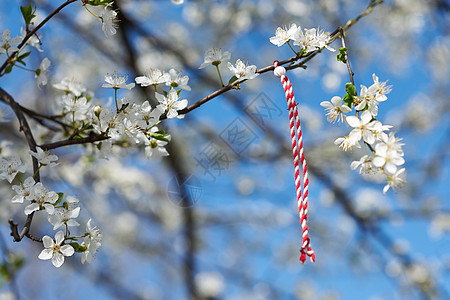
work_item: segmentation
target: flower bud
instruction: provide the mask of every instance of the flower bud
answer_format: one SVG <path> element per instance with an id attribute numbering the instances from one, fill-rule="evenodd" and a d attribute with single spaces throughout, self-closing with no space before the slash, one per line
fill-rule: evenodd
<path id="1" fill-rule="evenodd" d="M 99 118 L 101 111 L 101 107 L 98 105 L 97 104 L 94 108 L 94 113 L 97 117 L 98 118 Z"/>

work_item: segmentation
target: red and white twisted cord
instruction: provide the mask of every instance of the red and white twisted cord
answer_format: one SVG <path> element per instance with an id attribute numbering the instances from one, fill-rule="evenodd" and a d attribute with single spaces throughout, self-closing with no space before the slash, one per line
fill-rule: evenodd
<path id="1" fill-rule="evenodd" d="M 302 134 L 298 111 L 293 92 L 292 85 L 286 75 L 286 70 L 283 66 L 278 66 L 278 61 L 274 61 L 274 75 L 280 78 L 284 89 L 289 111 L 290 128 L 293 156 L 294 161 L 295 181 L 298 206 L 303 239 L 302 243 L 300 261 L 304 264 L 307 255 L 309 256 L 311 261 L 315 262 L 315 254 L 310 245 L 310 239 L 308 234 L 307 219 L 308 195 L 308 188 L 309 184 L 308 173 L 308 169 L 304 153 Z M 303 200 L 302 195 L 300 180 L 299 159 L 302 165 L 303 183 Z"/>

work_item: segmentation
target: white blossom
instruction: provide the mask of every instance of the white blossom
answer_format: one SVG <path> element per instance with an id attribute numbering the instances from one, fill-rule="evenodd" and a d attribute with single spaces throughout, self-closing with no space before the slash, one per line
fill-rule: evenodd
<path id="1" fill-rule="evenodd" d="M 317 47 L 320 49 L 324 47 L 328 50 L 332 52 L 333 52 L 337 51 L 335 49 L 330 47 L 328 44 L 329 43 L 331 38 L 329 34 L 326 31 L 319 29 L 318 28 L 316 37 Z"/>
<path id="2" fill-rule="evenodd" d="M 107 6 L 104 6 L 104 9 L 100 11 L 99 16 L 102 22 L 102 29 L 106 37 L 108 38 L 116 34 L 116 28 L 118 27 L 117 22 L 117 12 L 111 9 Z"/>
<path id="3" fill-rule="evenodd" d="M 81 84 L 73 80 L 66 77 L 62 79 L 60 83 L 52 84 L 55 89 L 61 90 L 67 93 L 71 93 L 75 96 L 78 97 L 82 95 L 82 94 L 86 92 L 86 88 Z"/>
<path id="4" fill-rule="evenodd" d="M 236 78 L 240 80 L 246 79 L 250 80 L 253 79 L 259 75 L 259 73 L 256 73 L 257 68 L 254 64 L 249 66 L 247 65 L 239 59 L 236 62 L 235 66 L 233 66 L 229 61 L 228 63 L 228 67 L 229 69 Z"/>
<path id="5" fill-rule="evenodd" d="M 15 203 L 23 203 L 24 199 L 32 200 L 30 198 L 30 194 L 32 189 L 35 184 L 35 180 L 31 176 L 27 178 L 26 178 L 24 182 L 19 185 L 13 185 L 12 188 L 16 193 L 16 195 L 12 198 L 12 202 Z"/>
<path id="6" fill-rule="evenodd" d="M 210 64 L 216 66 L 223 62 L 227 62 L 230 58 L 231 57 L 231 53 L 227 51 L 223 52 L 222 53 L 222 49 L 213 48 L 205 52 L 205 56 L 204 61 L 200 66 L 199 69 L 201 69 L 209 65 Z"/>
<path id="7" fill-rule="evenodd" d="M 102 238 L 100 230 L 95 226 L 92 226 L 92 219 L 89 219 L 87 223 L 86 224 L 86 235 L 84 239 L 83 243 L 87 248 L 82 254 L 81 261 L 83 265 L 86 262 L 91 263 L 92 258 L 93 256 L 97 251 L 97 250 L 101 245 Z"/>
<path id="8" fill-rule="evenodd" d="M 105 75 L 105 80 L 107 83 L 102 85 L 102 87 L 107 88 L 111 88 L 116 89 L 125 88 L 129 90 L 131 90 L 135 85 L 136 84 L 132 83 L 127 84 L 126 81 L 128 80 L 128 76 L 126 75 L 121 75 L 114 71 L 115 72 L 111 75 L 109 74 Z"/>
<path id="9" fill-rule="evenodd" d="M 301 28 L 299 26 L 298 29 L 296 24 L 292 24 L 288 30 L 285 26 L 284 28 L 279 27 L 276 29 L 275 36 L 269 39 L 271 43 L 278 46 L 279 47 L 293 39 L 296 32 L 299 31 L 301 32 Z"/>
<path id="10" fill-rule="evenodd" d="M 22 40 L 22 38 L 18 36 L 13 38 L 9 38 L 11 33 L 9 29 L 7 29 L 3 31 L 2 36 L 2 40 L 0 43 L 0 54 L 3 53 L 11 53 L 19 50 L 16 46 L 12 46 L 19 44 Z"/>
<path id="11" fill-rule="evenodd" d="M 87 114 L 91 107 L 91 106 L 88 102 L 86 97 L 77 97 L 72 94 L 69 94 L 62 96 L 62 103 L 67 120 L 72 122 L 81 121 L 85 120 L 87 118 L 88 114 Z"/>
<path id="12" fill-rule="evenodd" d="M 64 256 L 72 256 L 75 252 L 73 247 L 70 245 L 61 245 L 64 241 L 64 235 L 63 231 L 58 231 L 55 236 L 55 241 L 50 237 L 46 235 L 42 238 L 44 247 L 45 249 L 41 251 L 38 257 L 39 259 L 44 260 L 52 259 L 52 264 L 57 268 L 61 267 L 64 262 Z"/>
<path id="13" fill-rule="evenodd" d="M 48 151 L 43 151 L 42 148 L 38 147 L 36 147 L 36 152 L 29 150 L 29 152 L 32 156 L 36 158 L 41 165 L 51 167 L 58 165 L 58 163 L 53 162 L 59 159 L 58 158 L 56 155 L 50 155 Z"/>
<path id="14" fill-rule="evenodd" d="M 351 164 L 351 169 L 355 170 L 356 168 L 360 167 L 359 175 L 360 174 L 375 174 L 379 173 L 379 169 L 373 165 L 373 159 L 371 156 L 365 155 L 358 161 L 353 161 Z"/>
<path id="15" fill-rule="evenodd" d="M 373 73 L 373 77 L 374 83 L 368 88 L 362 84 L 361 87 L 360 95 L 356 97 L 356 98 L 359 103 L 355 106 L 355 109 L 361 111 L 367 106 L 368 110 L 373 116 L 377 116 L 378 112 L 378 107 L 379 103 L 387 100 L 386 94 L 390 92 L 391 88 L 388 86 L 386 86 L 386 82 L 380 83 L 378 77 Z"/>
<path id="16" fill-rule="evenodd" d="M 387 82 L 379 82 L 379 78 L 374 74 L 372 74 L 372 77 L 374 82 L 369 88 L 369 89 L 374 95 L 376 101 L 378 102 L 382 102 L 386 100 L 387 100 L 387 98 L 386 94 L 390 93 L 392 89 L 392 86 L 387 86 Z"/>
<path id="17" fill-rule="evenodd" d="M 149 101 L 145 101 L 140 107 L 139 112 L 137 113 L 140 118 L 140 121 L 138 122 L 138 126 L 142 128 L 149 128 L 156 124 L 158 122 L 161 115 L 164 111 L 160 111 L 160 107 L 156 107 L 155 109 L 152 109 L 151 104 L 150 106 Z"/>
<path id="18" fill-rule="evenodd" d="M 375 148 L 376 154 L 376 156 L 373 161 L 374 165 L 378 167 L 383 167 L 386 172 L 390 174 L 394 174 L 397 170 L 397 166 L 404 164 L 404 159 L 400 156 L 399 156 L 397 152 L 389 150 L 385 144 L 378 143 Z"/>
<path id="19" fill-rule="evenodd" d="M 54 204 L 58 199 L 58 194 L 53 191 L 48 191 L 40 181 L 33 186 L 30 193 L 29 198 L 35 201 L 26 207 L 24 211 L 26 215 L 28 215 L 37 210 L 44 209 L 50 215 L 54 213 L 55 209 Z"/>
<path id="20" fill-rule="evenodd" d="M 383 189 L 383 194 L 387 194 L 386 193 L 391 186 L 394 191 L 399 188 L 400 188 L 404 185 L 406 181 L 404 177 L 405 175 L 405 168 L 404 168 L 397 170 L 392 176 L 388 176 L 388 180 L 387 183 Z"/>
<path id="21" fill-rule="evenodd" d="M 147 159 L 154 158 L 159 158 L 164 156 L 168 156 L 169 154 L 165 148 L 164 146 L 167 145 L 167 141 L 158 140 L 154 138 L 150 137 L 150 138 L 142 133 L 138 135 L 140 136 L 140 138 L 145 144 L 146 145 L 145 150 L 145 155 Z M 157 132 L 159 129 L 155 126 L 150 129 L 151 132 Z M 170 140 L 170 136 L 166 136 L 167 139 Z"/>
<path id="22" fill-rule="evenodd" d="M 133 120 L 126 118 L 122 121 L 124 132 L 128 137 L 132 138 L 135 142 L 135 143 L 139 143 L 140 140 L 137 137 L 137 133 L 141 132 L 137 122 Z"/>
<path id="23" fill-rule="evenodd" d="M 97 117 L 93 121 L 93 127 L 99 134 L 108 133 L 108 136 L 114 139 L 119 139 L 124 133 L 124 125 L 112 112 L 107 109 L 101 109 L 101 110 Z"/>
<path id="24" fill-rule="evenodd" d="M 19 172 L 24 173 L 27 169 L 25 164 L 23 164 L 20 158 L 16 155 L 13 156 L 7 159 L 1 158 L 0 161 L 0 179 L 7 179 L 10 184 L 12 181 Z"/>
<path id="25" fill-rule="evenodd" d="M 345 137 L 340 137 L 335 140 L 334 143 L 336 145 L 344 151 L 351 150 L 355 145 L 357 148 L 361 148 L 361 146 L 357 140 L 348 136 L 343 136 Z"/>
<path id="26" fill-rule="evenodd" d="M 391 132 L 388 137 L 387 133 L 382 135 L 382 140 L 377 143 L 375 147 L 376 156 L 373 161 L 374 165 L 378 167 L 383 167 L 385 171 L 389 174 L 394 174 L 397 170 L 397 166 L 404 164 L 403 153 L 401 147 L 403 144 L 397 142 L 401 139 L 396 139 L 394 133 Z"/>
<path id="27" fill-rule="evenodd" d="M 136 83 L 144 87 L 151 85 L 163 84 L 171 80 L 170 76 L 168 73 L 164 73 L 159 69 L 149 69 L 151 70 L 144 75 L 135 78 Z"/>
<path id="28" fill-rule="evenodd" d="M 80 225 L 77 221 L 73 220 L 78 217 L 81 208 L 77 206 L 79 200 L 72 196 L 68 196 L 63 206 L 56 208 L 54 214 L 48 216 L 48 221 L 54 226 L 53 229 L 54 231 L 64 225 L 71 227 Z"/>
<path id="29" fill-rule="evenodd" d="M 378 141 L 382 140 L 382 135 L 385 135 L 384 131 L 386 131 L 390 130 L 393 126 L 389 125 L 385 125 L 380 122 L 381 121 L 375 120 L 372 122 L 374 123 L 373 126 L 374 130 L 373 131 L 375 139 Z"/>
<path id="30" fill-rule="evenodd" d="M 48 76 L 48 72 L 47 70 L 51 63 L 47 57 L 42 60 L 42 61 L 39 68 L 36 71 L 35 78 L 37 78 L 37 84 L 39 88 L 42 85 L 46 85 L 48 81 L 47 76 Z"/>
<path id="31" fill-rule="evenodd" d="M 188 100 L 185 99 L 181 100 L 177 99 L 179 98 L 178 94 L 175 90 L 171 89 L 167 95 L 167 96 L 158 93 L 154 93 L 156 98 L 160 103 L 158 106 L 160 110 L 165 112 L 167 116 L 167 118 L 172 118 L 176 117 L 180 118 L 180 116 L 178 116 L 178 111 L 185 108 L 188 104 Z"/>
<path id="32" fill-rule="evenodd" d="M 327 32 L 322 30 L 313 28 L 311 29 L 305 29 L 304 34 L 300 27 L 298 27 L 293 36 L 294 44 L 299 46 L 303 49 L 306 54 L 313 51 L 322 49 L 324 47 L 333 52 L 336 50 L 326 45 L 330 42 L 330 37 Z"/>
<path id="33" fill-rule="evenodd" d="M 170 86 L 172 88 L 178 88 L 183 90 L 190 91 L 191 89 L 188 85 L 189 78 L 187 75 L 183 76 L 180 75 L 182 74 L 178 72 L 174 69 L 170 69 L 168 73 L 170 77 L 170 79 L 165 82 L 166 86 Z"/>
<path id="34" fill-rule="evenodd" d="M 328 122 L 333 123 L 337 121 L 339 122 L 339 121 L 343 122 L 345 117 L 347 117 L 342 113 L 347 113 L 351 111 L 351 109 L 346 103 L 342 104 L 342 98 L 338 96 L 335 96 L 331 99 L 331 103 L 330 101 L 324 101 L 319 104 L 324 107 L 328 110 L 327 114 L 326 114 Z"/>
<path id="35" fill-rule="evenodd" d="M 354 116 L 347 116 L 346 121 L 351 127 L 355 128 L 350 132 L 350 136 L 358 141 L 362 139 L 369 144 L 373 144 L 375 141 L 375 137 L 373 131 L 377 129 L 378 123 L 375 123 L 375 121 L 372 121 L 372 116 L 369 111 L 364 111 L 361 115 L 361 119 Z"/>

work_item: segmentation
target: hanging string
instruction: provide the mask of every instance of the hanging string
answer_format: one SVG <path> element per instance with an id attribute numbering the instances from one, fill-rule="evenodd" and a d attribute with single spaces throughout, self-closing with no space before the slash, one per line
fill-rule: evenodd
<path id="1" fill-rule="evenodd" d="M 304 154 L 303 141 L 301 127 L 297 108 L 291 83 L 285 74 L 286 74 L 286 70 L 283 66 L 278 66 L 278 61 L 274 61 L 274 75 L 280 78 L 284 89 L 289 111 L 290 128 L 294 166 L 295 184 L 296 188 L 297 200 L 303 239 L 300 251 L 300 261 L 305 264 L 306 256 L 309 256 L 311 261 L 315 263 L 315 254 L 310 245 L 310 239 L 308 234 L 307 219 L 308 195 L 308 188 L 309 184 L 307 163 Z M 301 189 L 299 165 L 299 159 L 302 166 L 303 182 L 303 199 Z"/>

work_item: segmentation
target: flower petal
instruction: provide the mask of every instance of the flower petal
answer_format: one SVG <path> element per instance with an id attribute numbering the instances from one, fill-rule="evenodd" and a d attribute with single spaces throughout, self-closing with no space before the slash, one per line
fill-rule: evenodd
<path id="1" fill-rule="evenodd" d="M 331 100 L 332 104 L 337 107 L 341 105 L 342 101 L 342 98 L 338 96 L 334 96 Z"/>
<path id="2" fill-rule="evenodd" d="M 390 186 L 389 184 L 386 184 L 383 189 L 383 195 L 385 195 L 388 190 L 389 190 Z"/>
<path id="3" fill-rule="evenodd" d="M 177 110 L 179 110 L 184 109 L 188 104 L 188 100 L 186 99 L 182 99 L 184 100 L 178 101 L 174 104 L 174 108 Z"/>
<path id="4" fill-rule="evenodd" d="M 39 255 L 38 258 L 42 260 L 47 260 L 51 258 L 52 258 L 53 252 L 53 250 L 51 249 L 43 249 Z"/>
<path id="5" fill-rule="evenodd" d="M 367 124 L 371 121 L 372 117 L 371 113 L 368 111 L 364 111 L 361 116 L 361 123 L 363 124 Z"/>
<path id="6" fill-rule="evenodd" d="M 349 116 L 346 118 L 346 122 L 352 127 L 357 128 L 355 127 L 360 127 L 361 122 L 360 121 L 357 117 L 353 116 Z"/>
<path id="7" fill-rule="evenodd" d="M 49 248 L 53 246 L 54 244 L 54 242 L 52 238 L 46 235 L 41 239 L 43 240 L 43 244 L 45 248 Z"/>
<path id="8" fill-rule="evenodd" d="M 52 264 L 56 267 L 58 268 L 61 267 L 64 262 L 64 257 L 61 253 L 57 252 L 56 254 L 55 252 L 52 258 Z"/>
<path id="9" fill-rule="evenodd" d="M 61 231 L 58 231 L 55 236 L 55 241 L 57 245 L 61 245 L 61 244 L 64 240 L 64 233 L 61 229 Z"/>
<path id="10" fill-rule="evenodd" d="M 386 162 L 385 158 L 384 157 L 380 157 L 378 156 L 373 159 L 373 164 L 377 167 L 382 167 Z"/>
<path id="11" fill-rule="evenodd" d="M 327 109 L 332 109 L 333 107 L 333 105 L 328 101 L 322 101 L 320 104 L 320 106 L 325 107 Z"/>
<path id="12" fill-rule="evenodd" d="M 74 248 L 70 245 L 65 245 L 60 248 L 60 252 L 65 256 L 72 256 L 74 253 Z"/>
<path id="13" fill-rule="evenodd" d="M 29 205 L 25 208 L 24 212 L 26 215 L 30 215 L 33 212 L 39 210 L 39 204 L 35 203 L 33 203 Z"/>
<path id="14" fill-rule="evenodd" d="M 387 163 L 386 164 L 384 168 L 387 173 L 391 174 L 395 174 L 396 170 L 397 172 L 397 167 L 393 164 L 389 162 Z"/>

